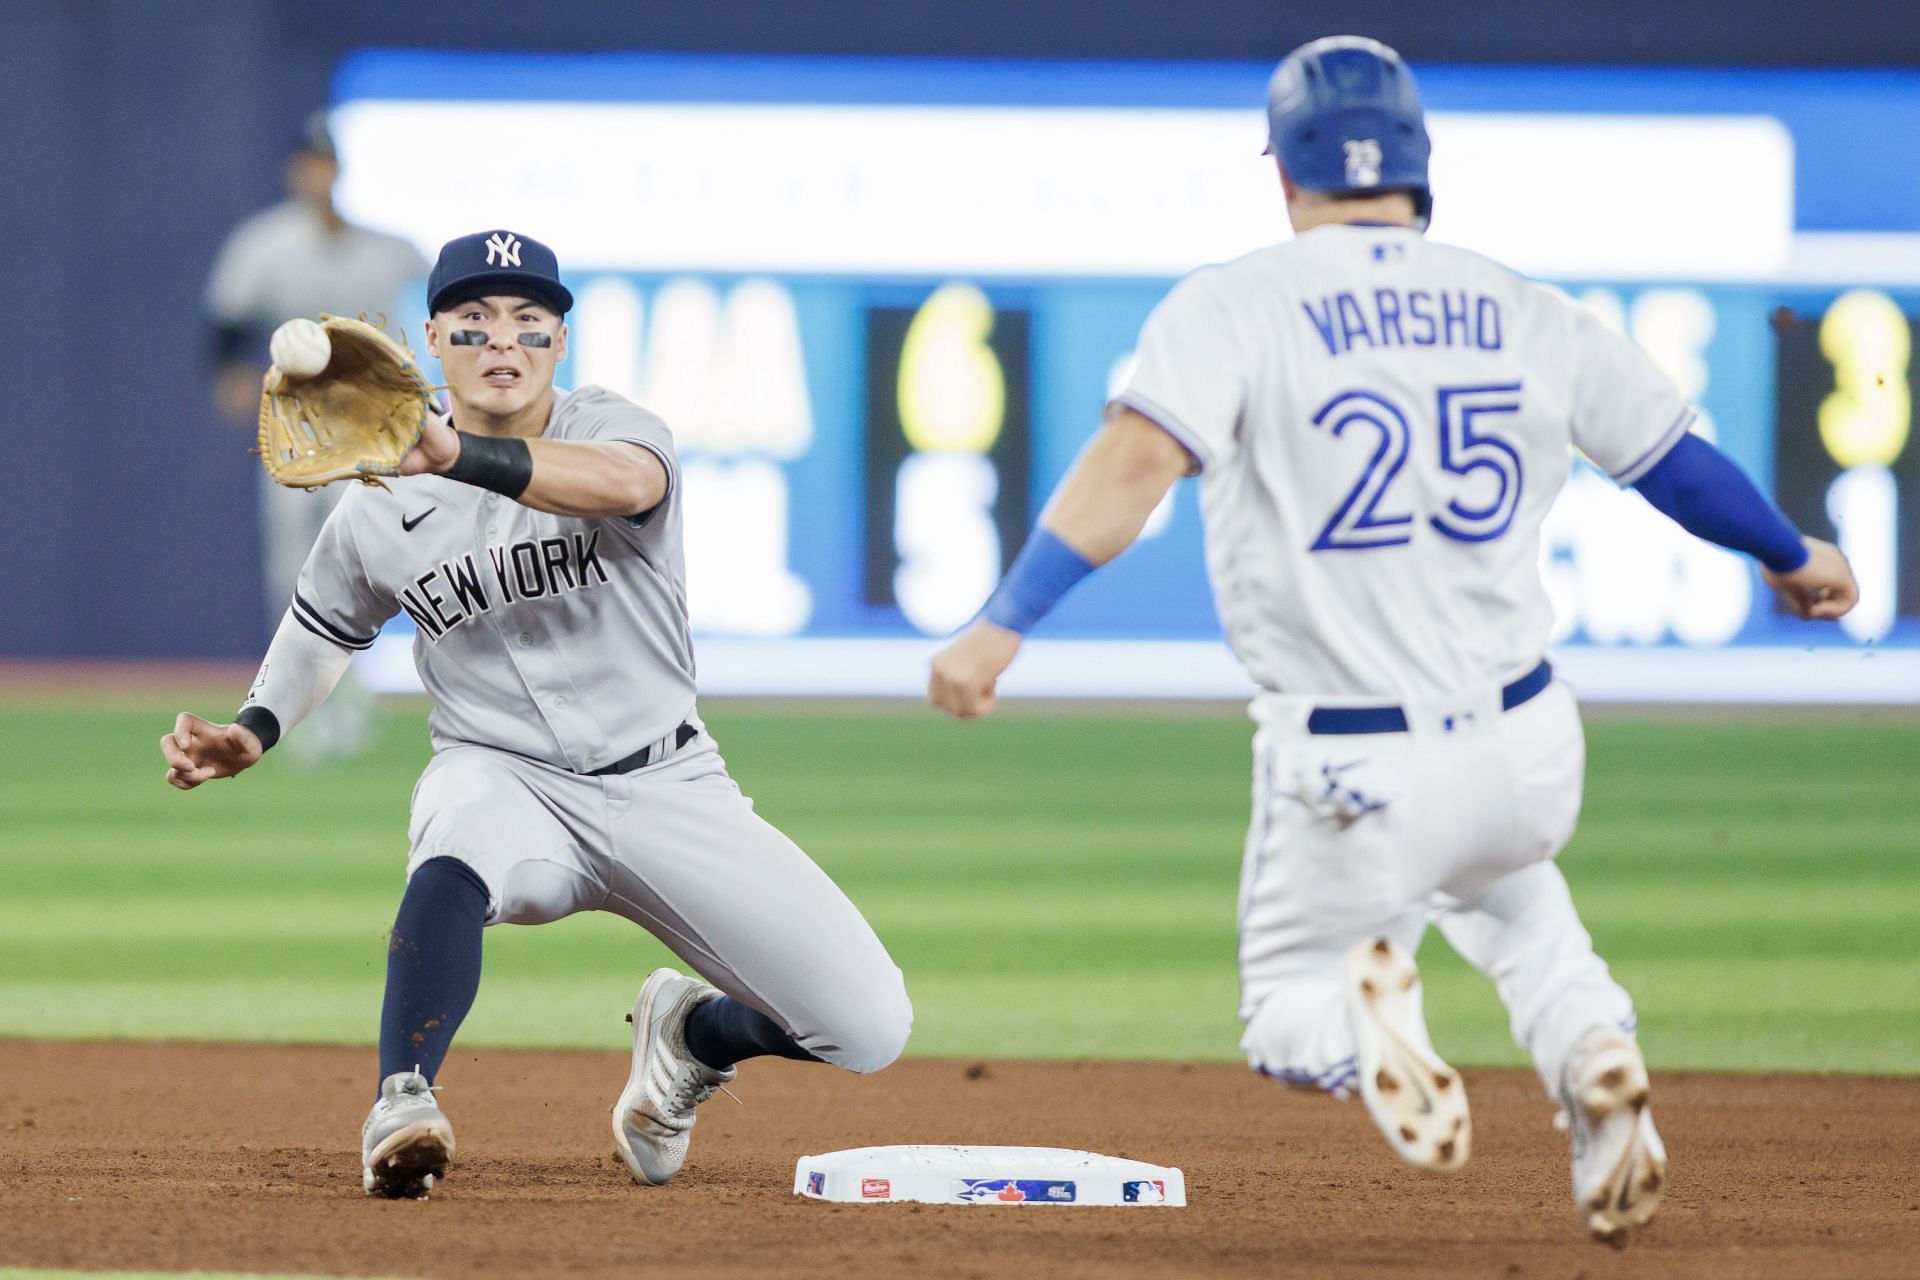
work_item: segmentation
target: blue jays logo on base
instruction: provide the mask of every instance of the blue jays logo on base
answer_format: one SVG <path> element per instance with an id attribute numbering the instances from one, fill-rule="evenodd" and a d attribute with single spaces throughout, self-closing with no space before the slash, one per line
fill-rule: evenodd
<path id="1" fill-rule="evenodd" d="M 1123 1181 L 1122 1190 L 1123 1203 L 1131 1204 L 1156 1204 L 1165 1202 L 1165 1184 L 1163 1180 L 1153 1180 Z"/>
<path id="2" fill-rule="evenodd" d="M 1003 1179 L 956 1179 L 952 1186 L 953 1201 L 963 1203 L 1074 1203 L 1078 1184 L 1072 1181 L 1058 1180 Z"/>
<path id="3" fill-rule="evenodd" d="M 809 1172 L 807 1187 L 808 1194 L 815 1196 L 824 1196 L 826 1176 L 824 1172 L 818 1171 Z"/>

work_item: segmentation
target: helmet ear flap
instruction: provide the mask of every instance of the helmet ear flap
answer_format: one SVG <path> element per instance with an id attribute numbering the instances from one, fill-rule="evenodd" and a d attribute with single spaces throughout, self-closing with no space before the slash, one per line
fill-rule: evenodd
<path id="1" fill-rule="evenodd" d="M 1426 230 L 1430 224 L 1433 199 L 1430 189 L 1420 188 L 1408 191 L 1413 202 L 1415 215 L 1415 226 L 1422 230 Z"/>

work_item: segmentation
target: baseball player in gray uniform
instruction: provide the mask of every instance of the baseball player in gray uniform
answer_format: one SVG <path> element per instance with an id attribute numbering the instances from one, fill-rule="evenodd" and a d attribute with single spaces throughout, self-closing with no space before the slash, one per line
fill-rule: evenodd
<path id="1" fill-rule="evenodd" d="M 415 662 L 431 698 L 433 756 L 413 795 L 407 887 L 390 938 L 377 1100 L 362 1131 L 367 1194 L 424 1197 L 455 1154 L 454 1134 L 431 1083 L 478 988 L 483 925 L 546 923 L 585 909 L 613 911 L 649 930 L 711 984 L 662 968 L 645 980 L 633 1009 L 633 1066 L 611 1120 L 615 1150 L 638 1182 L 664 1184 L 683 1164 L 696 1110 L 748 1057 L 770 1054 L 876 1072 L 900 1054 L 912 1014 L 901 973 L 855 906 L 799 848 L 753 812 L 698 717 L 684 577 L 681 498 L 672 434 L 660 419 L 604 388 L 556 391 L 553 371 L 566 354 L 569 295 L 548 247 L 503 229 L 449 241 L 430 277 L 426 344 L 449 382 L 451 417 L 433 418 L 389 488 L 351 487 L 325 525 L 251 690 L 231 725 L 183 714 L 161 742 L 171 784 L 183 790 L 243 771 L 322 702 L 350 660 L 399 611 L 416 622 Z"/>

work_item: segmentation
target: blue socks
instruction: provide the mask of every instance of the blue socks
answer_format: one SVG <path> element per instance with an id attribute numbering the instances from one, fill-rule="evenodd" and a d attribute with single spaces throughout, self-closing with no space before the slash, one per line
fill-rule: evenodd
<path id="1" fill-rule="evenodd" d="M 489 897 L 479 876 L 456 858 L 438 857 L 421 864 L 409 881 L 390 936 L 385 994 L 379 1040 L 380 1076 L 418 1069 L 431 1083 L 448 1053 L 454 1034 L 472 1006 L 480 982 L 483 928 Z"/>
<path id="2" fill-rule="evenodd" d="M 689 1052 L 702 1063 L 715 1070 L 724 1071 L 743 1059 L 761 1056 L 777 1056 L 796 1060 L 819 1061 L 814 1055 L 802 1047 L 765 1014 L 731 997 L 722 996 L 697 1005 L 686 1024 L 686 1039 Z"/>

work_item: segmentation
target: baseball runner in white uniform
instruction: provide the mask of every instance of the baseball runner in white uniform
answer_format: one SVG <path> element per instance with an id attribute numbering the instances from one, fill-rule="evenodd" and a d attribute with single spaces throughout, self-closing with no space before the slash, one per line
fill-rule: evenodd
<path id="1" fill-rule="evenodd" d="M 392 931 L 381 1033 L 379 1097 L 363 1130 L 364 1185 L 370 1195 L 425 1196 L 454 1154 L 453 1132 L 431 1084 L 479 985 L 482 925 L 545 923 L 585 909 L 616 912 L 650 931 L 713 985 L 661 968 L 645 981 L 633 1010 L 633 1071 L 613 1110 L 614 1148 L 638 1182 L 664 1184 L 683 1163 L 696 1108 L 750 1056 L 773 1054 L 875 1072 L 899 1055 L 912 1019 L 902 975 L 856 907 L 799 848 L 759 817 L 733 781 L 695 709 L 694 662 L 687 618 L 679 479 L 672 434 L 660 419 L 606 389 L 555 390 L 553 369 L 566 354 L 569 295 L 546 246 L 504 229 L 449 241 L 430 277 L 426 343 L 449 381 L 451 419 L 434 417 L 389 487 L 351 487 L 325 525 L 242 711 L 226 726 L 183 713 L 162 743 L 172 785 L 184 789 L 246 769 L 325 698 L 352 656 L 400 611 L 414 618 L 416 664 L 432 700 L 433 757 L 413 794 L 407 889 Z"/>
<path id="2" fill-rule="evenodd" d="M 1301 47 L 1281 63 L 1270 86 L 1269 127 L 1296 238 L 1183 279 L 1146 321 L 1135 372 L 980 619 L 933 661 L 930 699 L 960 717 L 985 714 L 1026 630 L 1075 580 L 1125 548 L 1180 474 L 1201 473 L 1208 568 L 1227 640 L 1256 681 L 1253 807 L 1239 894 L 1242 1046 L 1256 1071 L 1344 1096 L 1357 1091 L 1394 1151 L 1420 1168 L 1455 1169 L 1467 1159 L 1472 1131 L 1461 1079 L 1429 1042 L 1412 955 L 1429 922 L 1496 984 L 1514 1031 L 1570 1127 L 1575 1203 L 1594 1236 L 1617 1243 L 1655 1213 L 1667 1156 L 1652 1122 L 1632 1003 L 1595 952 L 1553 859 L 1575 829 L 1585 749 L 1574 697 L 1542 657 L 1553 617 L 1540 572 L 1540 525 L 1569 471 L 1572 447 L 1697 534 L 1752 554 L 1801 617 L 1837 618 L 1857 595 L 1846 561 L 1831 544 L 1802 538 L 1729 461 L 1689 430 L 1694 414 L 1646 356 L 1565 298 L 1478 255 L 1426 240 L 1428 142 L 1415 85 L 1396 53 L 1370 40 L 1337 36 Z"/>

